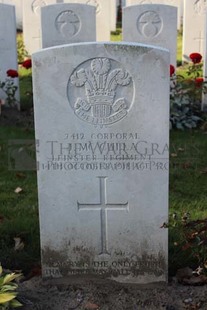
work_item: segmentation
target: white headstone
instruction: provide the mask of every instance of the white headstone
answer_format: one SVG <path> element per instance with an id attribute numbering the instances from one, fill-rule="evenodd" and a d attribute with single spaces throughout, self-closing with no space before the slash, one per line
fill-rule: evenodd
<path id="1" fill-rule="evenodd" d="M 111 0 L 73 0 L 72 2 L 77 3 L 81 3 L 85 4 L 94 5 L 96 8 L 96 35 L 97 41 L 110 41 L 110 37 L 111 19 L 110 12 L 111 4 Z M 71 1 L 72 0 L 64 0 L 64 3 L 71 3 Z"/>
<path id="2" fill-rule="evenodd" d="M 130 5 L 148 4 L 160 4 L 173 6 L 177 7 L 177 29 L 180 29 L 181 25 L 181 13 L 182 5 L 181 0 L 126 0 L 126 4 L 127 6 Z"/>
<path id="3" fill-rule="evenodd" d="M 17 29 L 22 29 L 22 0 L 0 0 L 0 3 L 8 4 L 13 5 L 15 6 L 16 18 L 16 25 Z"/>
<path id="4" fill-rule="evenodd" d="M 153 4 L 148 4 L 144 5 L 128 6 L 123 9 L 123 41 L 133 42 L 137 42 L 159 46 L 166 48 L 170 50 L 170 61 L 172 65 L 176 66 L 177 35 L 177 30 L 176 26 L 177 20 L 177 8 L 172 6 Z"/>
<path id="5" fill-rule="evenodd" d="M 56 4 L 56 0 L 26 0 L 24 1 L 23 2 L 23 30 L 24 28 L 23 34 L 25 47 L 27 51 L 30 55 L 35 52 L 42 48 L 41 43 L 42 39 L 41 38 L 41 20 L 40 15 L 41 7 L 52 4 Z"/>
<path id="6" fill-rule="evenodd" d="M 41 14 L 42 36 L 42 47 L 44 48 L 62 44 L 84 42 L 96 41 L 96 10 L 94 6 L 83 4 L 73 4 L 75 3 L 68 4 L 64 4 L 49 5 L 41 8 Z"/>
<path id="7" fill-rule="evenodd" d="M 66 45 L 43 50 L 33 55 L 33 76 L 36 137 L 40 143 L 37 158 L 39 163 L 38 184 L 43 277 L 57 277 L 86 274 L 99 275 L 122 282 L 145 283 L 159 281 L 167 281 L 168 257 L 168 231 L 159 227 L 168 219 L 168 150 L 169 120 L 169 54 L 167 50 L 138 44 L 108 43 L 86 43 Z"/>
<path id="8" fill-rule="evenodd" d="M 196 52 L 201 53 L 199 54 L 204 55 L 204 35 L 205 13 L 207 4 L 206 0 L 184 0 L 184 5 L 183 28 L 183 60 L 185 61 L 189 61 L 189 57 L 188 57 L 191 53 Z"/>
<path id="9" fill-rule="evenodd" d="M 16 34 L 16 29 L 15 8 L 13 5 L 9 5 L 0 3 L 0 82 L 4 82 L 7 77 L 7 70 L 18 70 L 17 57 Z M 20 108 L 19 99 L 20 101 L 19 92 L 19 82 L 18 78 L 13 78 L 14 86 L 15 84 L 18 88 L 16 93 L 17 107 Z M 0 99 L 6 99 L 6 95 L 0 89 Z"/>
<path id="10" fill-rule="evenodd" d="M 113 31 L 117 30 L 116 29 L 116 21 L 117 15 L 116 4 L 116 0 L 111 0 L 110 3 L 110 10 L 111 26 L 110 30 Z"/>

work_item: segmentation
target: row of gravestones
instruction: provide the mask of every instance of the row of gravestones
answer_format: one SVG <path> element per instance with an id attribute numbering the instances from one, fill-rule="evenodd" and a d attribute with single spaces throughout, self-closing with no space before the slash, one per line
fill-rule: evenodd
<path id="1" fill-rule="evenodd" d="M 63 277 L 84 275 L 108 278 L 125 283 L 143 283 L 167 281 L 168 261 L 168 230 L 161 228 L 168 217 L 169 103 L 169 74 L 170 56 L 168 51 L 159 47 L 129 43 L 99 43 L 95 42 L 57 46 L 34 53 L 32 57 L 35 124 L 35 133 L 38 144 L 37 156 L 38 164 L 38 185 L 42 263 L 42 272 L 44 277 Z M 154 30 L 148 30 L 148 24 L 143 22 L 146 31 L 152 34 Z"/>
<path id="2" fill-rule="evenodd" d="M 30 54 L 42 48 L 71 43 L 96 41 L 96 33 L 99 39 L 98 33 L 101 31 L 102 41 L 110 41 L 110 32 L 106 31 L 105 24 L 101 27 L 96 21 L 96 16 L 95 7 L 83 4 L 69 4 L 64 4 L 48 5 L 41 8 L 40 16 L 32 13 L 30 16 L 27 12 L 27 21 L 30 21 L 25 24 L 24 39 L 26 47 Z M 158 5 L 143 5 L 139 6 L 129 6 L 123 9 L 123 41 L 137 42 L 164 47 L 170 50 L 171 54 L 171 63 L 176 67 L 176 56 L 177 34 L 176 24 L 177 22 L 177 10 L 174 6 Z M 96 27 L 98 28 L 96 32 Z"/>
<path id="3" fill-rule="evenodd" d="M 163 4 L 175 6 L 178 8 L 178 19 L 177 17 L 178 26 L 180 29 L 181 16 L 183 16 L 183 60 L 189 60 L 188 56 L 193 50 L 204 55 L 205 17 L 206 0 L 126 0 L 123 4 L 127 6 L 138 4 Z M 36 23 L 34 15 L 38 15 L 39 7 L 58 2 L 70 3 L 70 2 L 91 4 L 96 6 L 97 16 L 96 15 L 97 23 L 97 41 L 106 41 L 110 40 L 110 30 L 115 30 L 116 26 L 116 1 L 108 0 L 52 0 L 30 0 L 26 1 L 18 0 L 0 0 L 1 3 L 15 4 L 18 18 L 18 20 L 22 19 L 22 15 L 25 15 L 25 32 L 27 32 L 30 27 L 31 23 Z M 40 34 L 40 29 L 34 33 L 29 34 L 38 41 Z M 25 33 L 25 39 L 27 43 L 27 36 Z M 152 24 L 157 22 L 152 20 Z M 27 50 L 30 50 L 29 45 Z M 184 3 L 184 10 L 183 7 L 183 1 Z"/>
<path id="4" fill-rule="evenodd" d="M 99 6 L 96 7 L 96 14 L 95 11 L 95 6 L 73 3 L 55 4 L 57 0 L 48 0 L 46 2 L 54 5 L 45 5 L 46 1 L 38 2 L 31 0 L 24 1 L 24 43 L 30 55 L 41 48 L 69 43 L 89 41 L 109 41 L 110 37 L 110 32 L 109 21 L 106 17 L 109 10 L 109 2 L 105 2 L 104 9 Z M 128 6 L 123 9 L 123 40 L 150 44 L 164 47 L 170 50 L 171 54 L 171 64 L 176 65 L 176 46 L 177 38 L 176 25 L 177 15 L 176 8 L 172 6 L 160 5 L 148 5 Z M 204 30 L 205 26 L 204 1 L 202 6 L 200 1 L 195 1 L 190 7 L 190 2 L 185 2 L 184 27 L 183 43 L 184 57 L 187 61 L 190 53 L 195 51 L 203 54 L 204 46 Z M 2 23 L 1 32 L 2 52 L 2 56 L 1 78 L 3 78 L 7 68 L 11 68 L 15 69 L 17 66 L 16 59 L 14 22 L 9 25 L 5 20 L 5 16 L 10 16 L 10 21 L 14 20 L 14 11 L 10 5 L 5 14 L 3 9 L 1 9 L 1 25 Z M 188 26 L 195 21 L 196 26 L 191 28 Z M 190 30 L 191 36 L 188 35 L 186 29 Z M 12 33 L 5 39 L 5 34 Z M 194 19 L 188 18 L 194 14 Z M 199 34 L 196 38 L 195 30 Z M 20 97 L 17 91 L 17 99 Z M 190 45 L 185 43 L 189 41 Z M 6 53 L 9 48 L 10 52 Z"/>
<path id="5" fill-rule="evenodd" d="M 99 31 L 105 41 L 109 41 L 110 30 L 105 27 L 107 20 L 103 19 L 105 21 L 102 28 L 101 23 L 101 19 L 96 23 L 96 11 L 95 6 L 75 3 L 71 4 L 72 3 L 55 4 L 55 0 L 46 0 L 53 5 L 38 7 L 34 7 L 31 0 L 27 0 L 24 5 L 24 17 L 23 21 L 24 29 L 24 41 L 26 48 L 30 55 L 42 48 L 71 43 L 95 41 Z M 177 18 L 177 10 L 175 7 L 163 5 L 143 5 L 139 6 L 128 6 L 123 11 L 123 41 L 140 42 L 164 47 L 170 50 L 171 56 L 171 64 L 176 65 L 176 54 L 177 32 L 176 28 Z M 15 26 L 15 19 L 14 6 L 4 4 L 0 4 L 1 10 L 1 33 L 2 43 L 0 49 L 2 50 L 1 71 L 1 80 L 5 78 L 6 71 L 10 68 L 17 69 L 16 45 Z M 19 91 L 16 96 L 18 102 L 19 100 Z M 96 24 L 99 29 L 96 36 Z M 14 79 L 17 86 L 18 86 L 18 79 Z M 9 16 L 9 25 L 6 21 Z"/>

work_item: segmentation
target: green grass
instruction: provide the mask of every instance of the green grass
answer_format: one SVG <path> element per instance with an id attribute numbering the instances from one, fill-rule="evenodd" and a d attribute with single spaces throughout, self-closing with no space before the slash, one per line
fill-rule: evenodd
<path id="1" fill-rule="evenodd" d="M 170 177 L 169 200 L 169 205 L 170 215 L 176 212 L 178 216 L 178 220 L 173 222 L 170 216 L 169 237 L 169 272 L 172 276 L 178 268 L 189 266 L 196 269 L 200 263 L 202 265 L 206 258 L 207 252 L 203 251 L 198 258 L 197 256 L 201 252 L 201 247 L 193 239 L 193 246 L 187 250 L 183 250 L 183 246 L 189 243 L 186 237 L 191 234 L 191 228 L 187 228 L 181 219 L 184 213 L 189 213 L 189 223 L 194 220 L 207 219 L 207 158 L 206 154 L 207 146 L 207 135 L 200 131 L 172 131 L 171 134 L 170 152 L 171 156 L 170 161 Z"/>
<path id="2" fill-rule="evenodd" d="M 181 64 L 182 62 L 182 32 L 180 31 L 178 31 L 177 42 L 177 64 Z"/>
<path id="3" fill-rule="evenodd" d="M 205 170 L 207 167 L 207 158 L 206 154 L 207 146 L 207 135 L 199 131 L 173 131 L 171 134 L 171 154 L 176 154 L 178 157 L 171 157 L 170 163 L 171 167 L 170 174 L 170 208 L 171 212 L 175 211 L 192 213 L 193 218 L 200 218 L 207 217 L 207 170 L 205 174 Z"/>
<path id="4" fill-rule="evenodd" d="M 27 70 L 23 68 L 19 68 L 19 77 L 20 75 L 19 82 L 21 98 L 21 110 L 25 110 L 29 109 L 33 107 L 33 103 L 32 86 L 32 77 L 31 70 Z"/>
<path id="5" fill-rule="evenodd" d="M 122 41 L 122 29 L 121 28 L 117 28 L 117 30 L 113 32 L 111 32 L 111 41 L 113 41 L 117 42 Z"/>
<path id="6" fill-rule="evenodd" d="M 24 269 L 22 270 L 28 271 L 35 262 L 39 260 L 39 233 L 38 214 L 37 189 L 36 172 L 34 171 L 21 172 L 8 170 L 10 157 L 8 144 L 9 140 L 22 139 L 34 139 L 34 130 L 26 131 L 25 129 L 13 128 L 6 128 L 2 127 L 0 133 L 0 154 L 1 158 L 0 173 L 0 186 L 1 190 L 0 199 L 0 218 L 2 218 L 0 225 L 0 262 L 7 268 Z M 25 245 L 24 249 L 20 251 L 14 251 L 14 238 L 20 237 Z M 17 187 L 22 188 L 22 192 L 18 194 L 14 192 Z"/>

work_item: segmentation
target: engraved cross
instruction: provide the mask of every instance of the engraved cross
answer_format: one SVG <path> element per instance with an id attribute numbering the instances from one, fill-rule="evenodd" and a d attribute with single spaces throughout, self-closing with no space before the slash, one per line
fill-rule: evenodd
<path id="1" fill-rule="evenodd" d="M 38 47 L 41 48 L 41 35 L 40 30 L 38 30 L 38 34 L 37 34 L 32 37 L 33 39 L 38 41 Z"/>
<path id="2" fill-rule="evenodd" d="M 200 30 L 199 35 L 199 36 L 193 39 L 196 41 L 198 41 L 199 46 L 198 51 L 198 52 L 202 52 L 203 41 L 204 39 L 202 32 Z"/>
<path id="3" fill-rule="evenodd" d="M 86 210 L 96 210 L 100 211 L 101 232 L 101 251 L 99 255 L 104 254 L 106 254 L 110 255 L 109 251 L 108 250 L 108 233 L 107 216 L 107 212 L 108 210 L 112 210 L 117 211 L 124 210 L 128 211 L 129 206 L 128 202 L 124 203 L 108 203 L 107 200 L 107 196 L 106 183 L 107 177 L 103 176 L 105 177 L 98 177 L 99 179 L 99 187 L 100 201 L 97 203 L 92 204 L 88 203 L 84 203 L 84 204 L 77 202 L 79 211 Z"/>

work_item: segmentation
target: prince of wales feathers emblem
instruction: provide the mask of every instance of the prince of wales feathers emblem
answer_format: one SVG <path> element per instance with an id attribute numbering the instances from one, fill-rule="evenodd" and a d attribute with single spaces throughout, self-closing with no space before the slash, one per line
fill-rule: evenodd
<path id="1" fill-rule="evenodd" d="M 103 124 L 106 123 L 112 123 L 124 117 L 127 113 L 127 104 L 125 98 L 119 98 L 115 100 L 116 95 L 116 90 L 118 86 L 125 86 L 129 85 L 131 81 L 131 77 L 127 71 L 120 68 L 111 69 L 111 61 L 106 58 L 96 58 L 91 61 L 90 65 L 87 69 L 81 68 L 76 70 L 71 77 L 71 83 L 77 87 L 81 87 L 85 86 L 85 98 L 78 98 L 75 103 L 74 109 L 76 114 L 80 114 L 78 110 L 84 111 L 88 113 L 99 122 Z M 111 119 L 105 119 L 114 115 L 118 115 L 116 117 Z"/>

